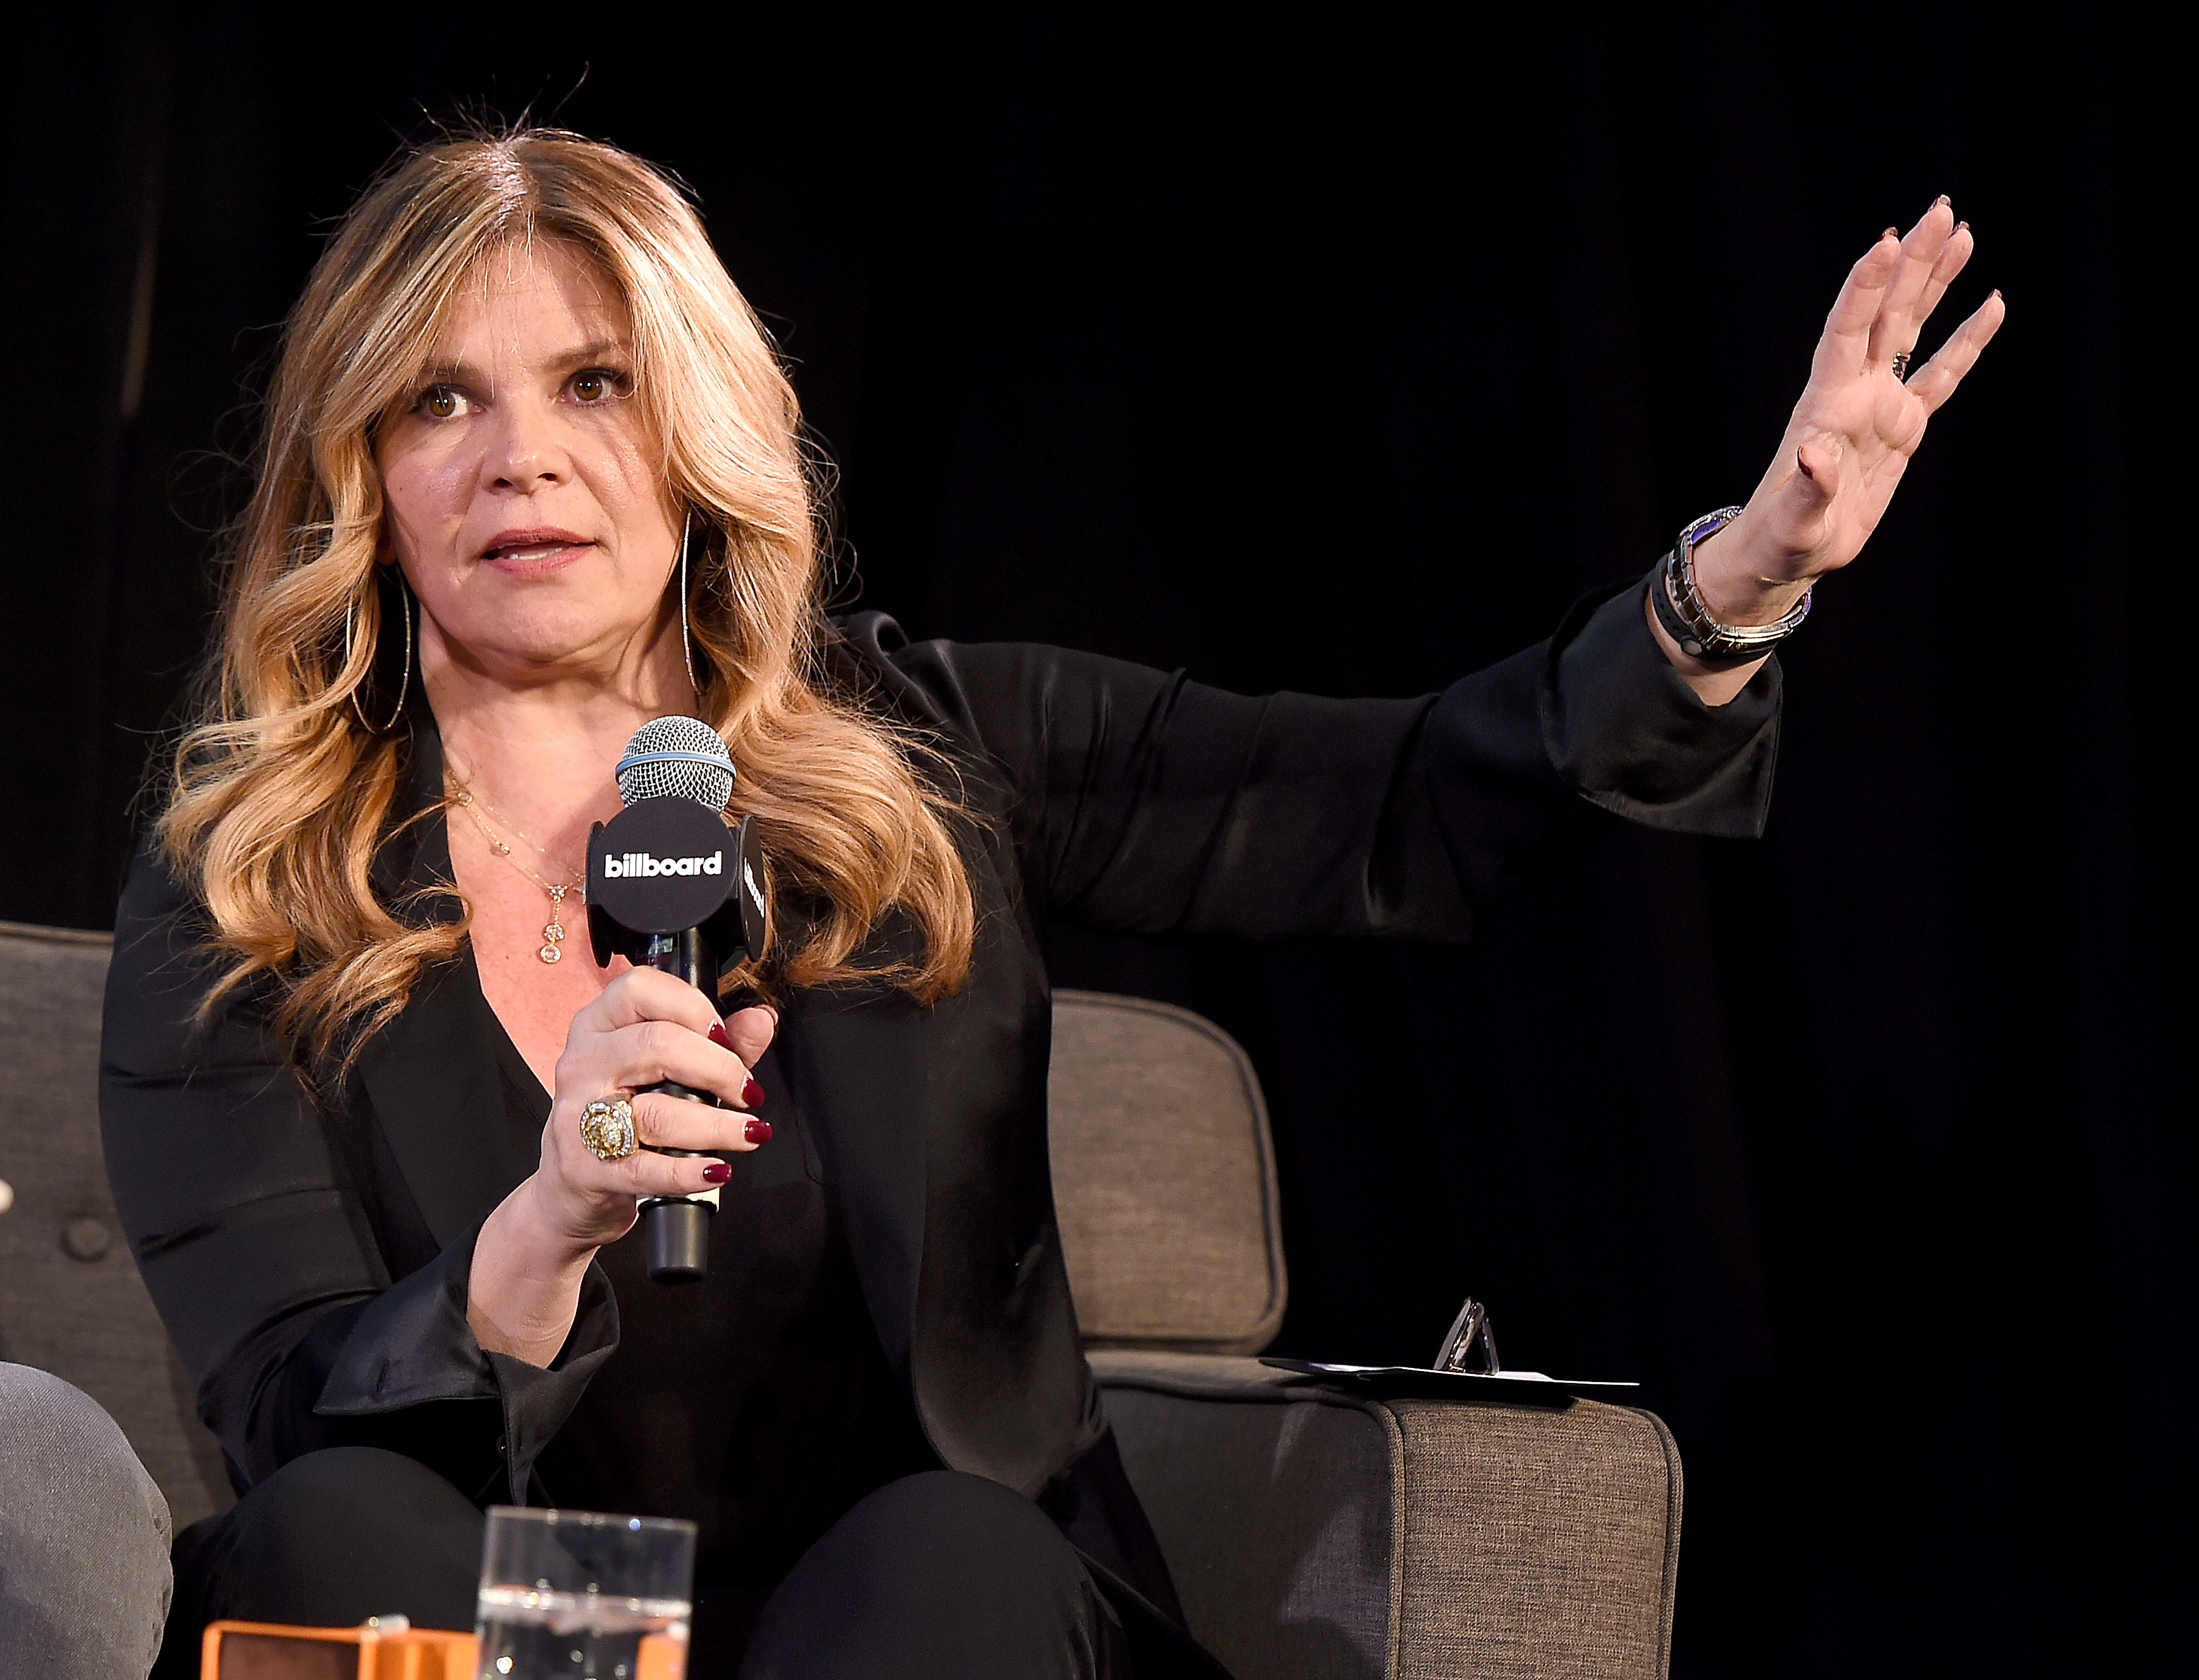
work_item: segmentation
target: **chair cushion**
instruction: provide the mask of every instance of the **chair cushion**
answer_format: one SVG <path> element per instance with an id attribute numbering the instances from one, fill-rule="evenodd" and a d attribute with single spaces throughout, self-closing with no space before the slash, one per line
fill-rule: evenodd
<path id="1" fill-rule="evenodd" d="M 111 944 L 108 936 L 0 923 L 0 1177 L 12 1190 L 12 1206 L 0 1215 L 0 1357 L 54 1373 L 90 1395 L 115 1420 L 166 1498 L 178 1529 L 233 1502 L 217 1444 L 196 1420 L 188 1383 L 141 1280 L 108 1192 L 98 1117 L 97 1064 L 103 989 Z"/>
<path id="2" fill-rule="evenodd" d="M 1395 1400 L 1386 1404 L 1400 1431 L 1407 1490 L 1397 1672 L 1414 1676 L 1455 1672 L 1456 1653 L 1473 1652 L 1476 1677 L 1624 1677 L 1660 1680 L 1668 1669 L 1683 1485 L 1677 1446 L 1661 1420 L 1648 1412 L 1583 1402 L 1559 1412 L 1426 1400 Z"/>
<path id="3" fill-rule="evenodd" d="M 1049 1103 L 1053 1177 L 1065 1255 L 1081 1328 L 1088 1345 L 1159 1347 L 1246 1354 L 1265 1346 L 1281 1322 L 1286 1291 L 1274 1162 L 1264 1105 L 1249 1059 L 1220 1028 L 1185 1009 L 1134 998 L 1062 989 L 1055 994 Z"/>

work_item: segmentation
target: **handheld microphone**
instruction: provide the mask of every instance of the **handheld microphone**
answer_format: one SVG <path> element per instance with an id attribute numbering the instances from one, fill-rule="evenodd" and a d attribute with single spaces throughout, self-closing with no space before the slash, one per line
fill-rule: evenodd
<path id="1" fill-rule="evenodd" d="M 627 808 L 610 822 L 591 829 L 587 868 L 587 918 L 592 952 L 599 967 L 615 955 L 676 975 L 698 989 L 716 1006 L 721 969 L 762 954 L 767 925 L 763 857 L 750 817 L 729 831 L 720 814 L 732 793 L 737 772 L 717 732 L 697 719 L 672 715 L 647 723 L 632 737 L 615 771 Z M 707 1272 L 709 1232 L 720 1193 L 715 1189 L 694 1197 L 646 1198 L 640 1201 L 650 1275 L 658 1282 L 694 1282 Z M 713 1094 L 668 1081 L 647 1088 L 714 1106 L 723 1106 Z M 703 1152 L 663 1149 L 658 1152 L 691 1156 Z"/>

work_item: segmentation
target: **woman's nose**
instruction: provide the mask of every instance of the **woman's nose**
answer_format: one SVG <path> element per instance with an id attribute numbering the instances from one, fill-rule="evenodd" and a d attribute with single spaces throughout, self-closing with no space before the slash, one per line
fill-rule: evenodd
<path id="1" fill-rule="evenodd" d="M 522 400 L 503 403 L 493 411 L 493 431 L 484 465 L 490 487 L 526 491 L 542 484 L 560 482 L 568 475 L 569 466 L 551 416 L 537 405 Z"/>

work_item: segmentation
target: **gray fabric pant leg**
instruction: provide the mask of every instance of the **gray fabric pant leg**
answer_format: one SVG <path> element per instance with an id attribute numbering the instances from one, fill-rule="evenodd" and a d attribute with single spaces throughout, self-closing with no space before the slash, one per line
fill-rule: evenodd
<path id="1" fill-rule="evenodd" d="M 160 1648 L 171 1592 L 169 1513 L 165 1499 L 111 1418 L 95 1401 L 57 1377 L 30 1368 L 0 1362 L 0 1674 L 50 1680 L 144 1680 Z"/>

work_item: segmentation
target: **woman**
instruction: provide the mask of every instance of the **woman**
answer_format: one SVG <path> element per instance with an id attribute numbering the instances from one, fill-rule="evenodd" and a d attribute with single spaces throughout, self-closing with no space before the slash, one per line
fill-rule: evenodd
<path id="1" fill-rule="evenodd" d="M 1423 702 L 1247 700 L 1113 662 L 1039 648 L 910 643 L 884 617 L 822 618 L 814 509 L 790 387 L 687 204 L 646 165 L 573 136 L 537 131 L 429 147 L 370 189 L 334 238 L 290 321 L 202 708 L 124 896 L 107 1017 L 103 1108 L 114 1192 L 243 1499 L 179 1539 L 169 1658 L 214 1614 L 331 1624 L 399 1609 L 427 1624 L 468 1625 L 483 1504 L 508 1499 L 688 1516 L 698 1520 L 697 1674 L 1204 1672 L 1083 1366 L 1053 1218 L 1044 1139 L 1049 1012 L 1039 933 L 1053 917 L 1113 930 L 1463 936 L 1476 897 L 1606 814 L 1697 832 L 1756 832 L 1770 786 L 1778 677 L 1765 656 L 1817 579 L 1854 557 L 1924 429 L 1998 324 L 1997 296 L 1904 384 L 1918 328 L 1971 248 L 1945 202 L 1861 259 L 1842 290 L 1788 436 L 1747 510 L 1698 532 L 1689 574 L 1584 604 L 1549 642 Z M 663 973 L 594 965 L 573 930 L 588 827 L 620 808 L 610 767 L 638 724 L 674 712 L 715 725 L 740 769 L 726 815 L 755 817 L 773 866 L 770 948 L 734 981 L 763 1000 L 732 1013 Z M 650 1285 L 629 1241 L 638 1195 L 723 1190 L 709 1280 L 680 1292 Z M 626 1097 L 643 1149 L 582 1129 L 589 1105 Z M 719 1096 L 723 1110 L 634 1093 L 668 1077 Z"/>

